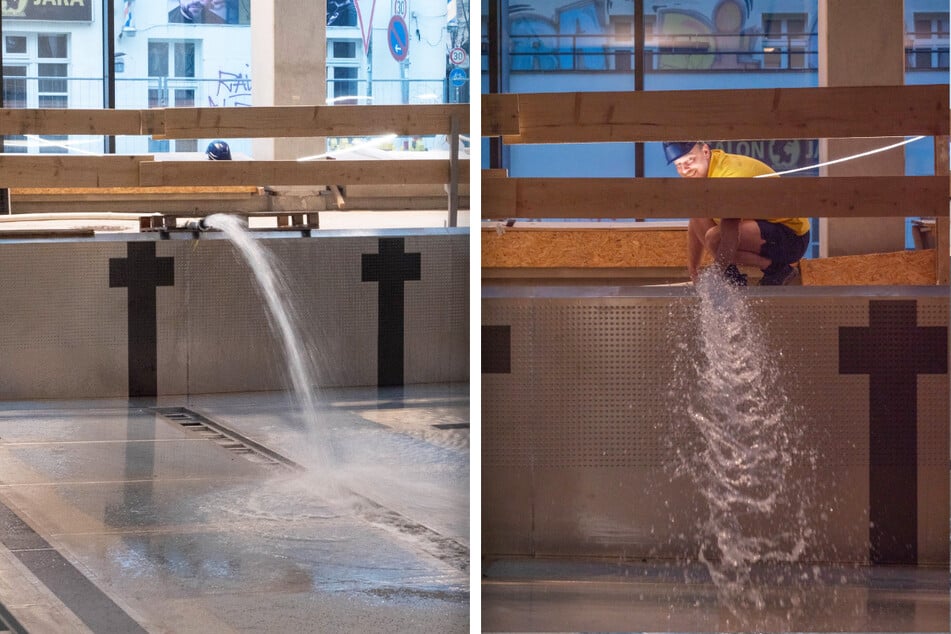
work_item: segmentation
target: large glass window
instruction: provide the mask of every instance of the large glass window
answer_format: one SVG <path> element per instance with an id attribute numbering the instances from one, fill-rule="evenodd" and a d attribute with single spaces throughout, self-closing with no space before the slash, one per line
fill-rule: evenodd
<path id="1" fill-rule="evenodd" d="M 908 67 L 916 70 L 939 69 L 949 69 L 949 18 L 948 13 L 929 12 L 925 13 L 920 12 L 913 15 L 914 29 L 910 36 L 911 46 L 907 60 Z"/>
<path id="2" fill-rule="evenodd" d="M 770 69 L 800 69 L 806 67 L 806 57 L 809 38 L 810 34 L 807 30 L 807 14 L 767 13 L 763 15 L 763 67 Z"/>
<path id="3" fill-rule="evenodd" d="M 335 105 L 358 104 L 430 104 L 468 101 L 469 71 L 469 0 L 413 0 L 389 0 L 385 3 L 348 0 L 327 0 L 327 102 Z M 328 149 L 332 152 L 357 146 L 414 151 L 448 151 L 449 142 L 446 134 L 423 138 L 328 138 Z"/>

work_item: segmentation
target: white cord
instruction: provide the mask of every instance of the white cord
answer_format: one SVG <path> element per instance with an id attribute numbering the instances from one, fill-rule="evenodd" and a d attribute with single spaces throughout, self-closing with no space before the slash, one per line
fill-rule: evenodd
<path id="1" fill-rule="evenodd" d="M 781 172 L 759 175 L 753 178 L 774 177 L 797 172 L 814 169 L 847 161 L 875 154 L 902 146 L 926 137 L 923 136 L 916 136 L 916 137 L 884 147 L 845 157 L 822 163 L 815 165 L 797 168 Z"/>

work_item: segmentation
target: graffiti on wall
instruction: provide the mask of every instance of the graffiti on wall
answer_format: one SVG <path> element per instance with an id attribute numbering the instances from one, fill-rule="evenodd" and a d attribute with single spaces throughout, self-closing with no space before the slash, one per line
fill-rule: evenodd
<path id="1" fill-rule="evenodd" d="M 226 71 L 219 68 L 216 94 L 208 96 L 208 106 L 212 107 L 227 106 L 237 107 L 244 106 L 252 106 L 251 93 L 250 66 L 245 63 L 245 70 L 236 72 Z"/>
<path id="2" fill-rule="evenodd" d="M 775 3 L 770 0 L 720 0 L 714 4 L 707 0 L 678 0 L 648 5 L 645 14 L 646 70 L 689 70 L 805 67 L 814 65 L 814 40 L 808 31 L 814 32 L 816 16 L 811 3 L 803 0 L 800 14 L 791 13 L 772 13 Z M 633 0 L 526 0 L 509 4 L 508 39 L 512 71 L 628 70 L 633 66 Z"/>

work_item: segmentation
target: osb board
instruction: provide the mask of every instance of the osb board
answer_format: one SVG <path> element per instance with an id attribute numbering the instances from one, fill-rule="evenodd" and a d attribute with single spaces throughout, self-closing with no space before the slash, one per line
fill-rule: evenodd
<path id="1" fill-rule="evenodd" d="M 482 268 L 610 268 L 643 267 L 686 267 L 686 233 L 683 229 L 645 230 L 605 229 L 507 229 L 502 234 L 491 228 L 482 231 Z M 803 259 L 800 264 L 803 285 L 934 285 L 936 281 L 935 250 L 918 250 L 891 253 L 833 257 L 820 259 Z M 709 257 L 704 256 L 704 263 L 709 263 Z M 749 268 L 754 277 L 758 272 Z"/>
<path id="2" fill-rule="evenodd" d="M 482 234 L 482 267 L 487 268 L 519 268 L 523 267 L 542 268 L 575 267 L 607 268 L 618 267 L 686 267 L 686 230 L 627 230 L 613 228 L 609 229 L 555 230 L 507 230 L 500 235 L 496 230 L 485 230 Z"/>
<path id="3" fill-rule="evenodd" d="M 816 286 L 831 285 L 936 285 L 936 272 L 935 249 L 878 254 L 857 255 L 801 260 L 800 265 L 803 284 Z"/>

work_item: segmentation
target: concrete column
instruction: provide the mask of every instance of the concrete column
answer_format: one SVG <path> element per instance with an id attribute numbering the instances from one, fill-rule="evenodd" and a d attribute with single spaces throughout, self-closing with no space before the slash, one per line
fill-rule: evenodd
<path id="1" fill-rule="evenodd" d="M 902 85 L 904 81 L 904 3 L 900 0 L 819 0 L 819 86 L 853 86 Z M 831 218 L 821 220 L 821 255 L 826 256 L 897 251 L 904 249 L 904 218 Z M 904 148 L 898 149 L 823 168 L 821 174 L 829 176 L 904 175 Z M 887 145 L 900 139 L 836 139 L 820 140 L 819 149 L 821 161 L 831 160 Z"/>
<path id="2" fill-rule="evenodd" d="M 252 102 L 256 106 L 324 105 L 326 97 L 326 2 L 310 0 L 280 0 L 278 9 L 278 0 L 255 0 L 251 4 L 252 53 Z M 253 140 L 255 160 L 289 160 L 322 153 L 327 150 L 325 138 L 283 138 Z"/>

